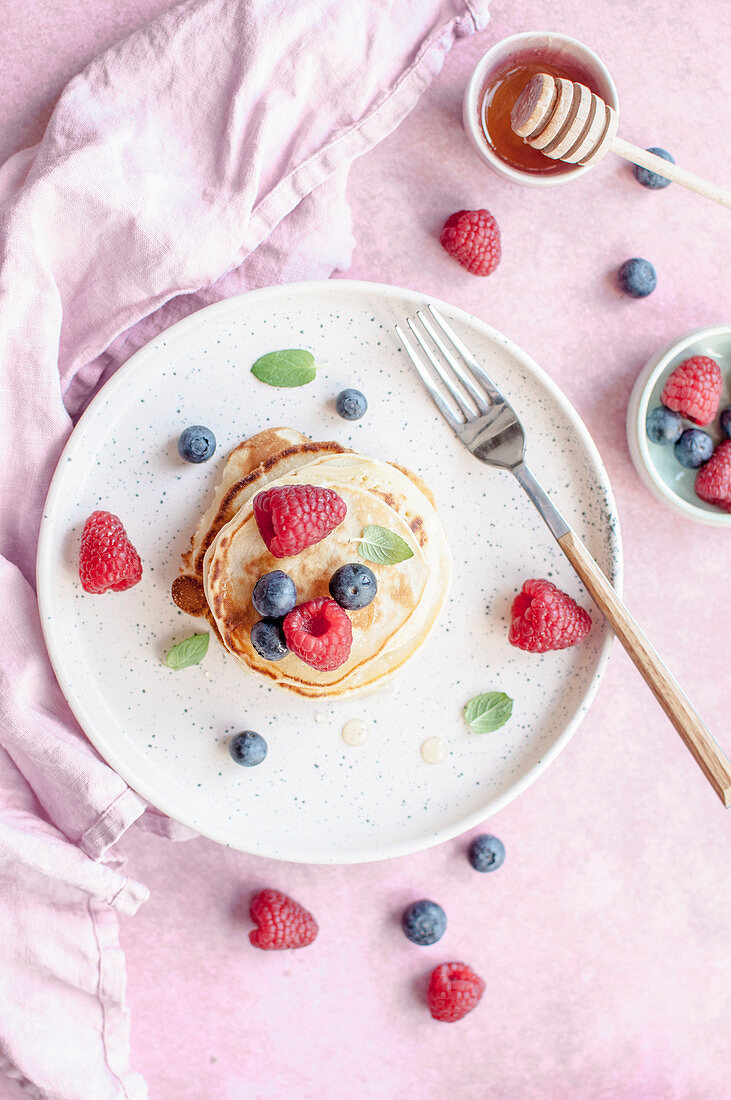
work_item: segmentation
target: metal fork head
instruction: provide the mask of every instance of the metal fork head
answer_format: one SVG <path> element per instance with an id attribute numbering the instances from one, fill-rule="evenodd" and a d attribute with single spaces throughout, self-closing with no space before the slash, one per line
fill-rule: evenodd
<path id="1" fill-rule="evenodd" d="M 428 303 L 428 315 L 419 309 L 414 317 L 405 319 L 411 335 L 409 337 L 397 323 L 396 331 L 405 349 L 437 407 L 458 437 L 476 458 L 489 465 L 514 471 L 523 463 L 525 447 L 524 431 L 516 414 L 484 369 L 435 307 Z"/>

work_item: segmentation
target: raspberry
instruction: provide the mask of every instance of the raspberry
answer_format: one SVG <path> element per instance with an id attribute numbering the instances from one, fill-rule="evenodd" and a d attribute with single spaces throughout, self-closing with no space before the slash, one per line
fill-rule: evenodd
<path id="1" fill-rule="evenodd" d="M 108 591 L 123 591 L 137 584 L 142 576 L 142 567 L 138 553 L 130 541 L 121 520 L 110 512 L 96 510 L 86 520 L 82 534 L 79 561 L 79 575 L 83 589 L 87 592 L 98 594 Z"/>
<path id="2" fill-rule="evenodd" d="M 707 502 L 716 505 L 727 512 L 731 512 L 731 438 L 721 443 L 710 458 L 698 471 L 695 481 L 695 491 L 698 497 Z"/>
<path id="3" fill-rule="evenodd" d="M 722 377 L 718 364 L 711 358 L 704 356 L 694 356 L 680 363 L 669 377 L 662 392 L 661 401 L 667 408 L 680 413 L 692 422 L 702 426 L 709 424 L 713 419 L 718 409 L 722 386 Z"/>
<path id="4" fill-rule="evenodd" d="M 260 492 L 253 499 L 254 515 L 259 531 L 271 554 L 278 558 L 297 555 L 305 548 L 322 540 L 345 519 L 347 508 L 341 497 L 332 490 L 309 485 L 284 485 Z"/>
<path id="5" fill-rule="evenodd" d="M 501 242 L 500 231 L 495 219 L 487 210 L 482 209 L 474 211 L 463 210 L 449 216 L 441 232 L 440 241 L 445 250 L 469 271 L 475 275 L 486 276 L 492 273 L 498 265 L 501 257 Z"/>
<path id="6" fill-rule="evenodd" d="M 445 1022 L 455 1022 L 461 1019 L 476 1007 L 484 992 L 485 983 L 467 964 L 459 962 L 450 962 L 436 967 L 431 974 L 428 989 L 428 1003 L 431 1014 L 434 1019 Z"/>
<path id="7" fill-rule="evenodd" d="M 525 582 L 520 593 L 514 599 L 511 610 L 512 620 L 509 633 L 509 641 L 512 645 L 529 652 L 539 653 L 567 648 L 576 644 L 584 638 L 591 628 L 591 619 L 588 613 L 569 596 L 548 580 L 534 579 Z"/>
<path id="8" fill-rule="evenodd" d="M 312 915 L 294 900 L 274 889 L 264 889 L 255 895 L 250 906 L 250 916 L 258 927 L 249 933 L 250 943 L 264 950 L 272 950 L 304 947 L 313 942 L 318 932 L 318 924 Z"/>
<path id="9" fill-rule="evenodd" d="M 352 643 L 352 626 L 348 615 L 334 600 L 324 597 L 318 597 L 297 606 L 285 617 L 283 625 L 285 637 L 290 650 L 308 665 L 322 671 L 331 671 L 341 666 L 348 659 Z"/>

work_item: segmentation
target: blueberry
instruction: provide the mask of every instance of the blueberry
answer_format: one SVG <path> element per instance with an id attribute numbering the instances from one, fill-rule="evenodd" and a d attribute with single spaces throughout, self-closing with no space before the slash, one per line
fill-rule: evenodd
<path id="1" fill-rule="evenodd" d="M 655 288 L 657 284 L 657 276 L 653 265 L 647 260 L 640 258 L 631 258 L 623 263 L 618 271 L 617 278 L 620 290 L 628 296 L 635 298 L 641 298 L 650 294 Z"/>
<path id="2" fill-rule="evenodd" d="M 208 460 L 214 454 L 216 447 L 216 440 L 212 431 L 208 428 L 201 425 L 195 425 L 186 428 L 181 434 L 178 441 L 178 451 L 181 457 L 186 461 L 194 463 L 200 463 Z"/>
<path id="3" fill-rule="evenodd" d="M 659 444 L 668 444 L 677 442 L 683 430 L 682 418 L 680 414 L 663 406 L 657 406 L 646 417 L 646 430 L 648 438 L 653 442 Z"/>
<path id="4" fill-rule="evenodd" d="M 731 438 L 731 406 L 722 409 L 720 416 L 720 427 L 725 437 Z"/>
<path id="5" fill-rule="evenodd" d="M 367 567 L 359 563 L 351 563 L 340 567 L 330 578 L 329 591 L 332 598 L 342 607 L 346 610 L 354 611 L 366 607 L 374 598 L 377 592 L 377 582 L 374 573 Z"/>
<path id="6" fill-rule="evenodd" d="M 682 433 L 679 440 L 675 443 L 674 452 L 677 459 L 683 466 L 690 468 L 696 468 L 700 466 L 710 458 L 713 452 L 713 441 L 707 433 L 699 429 L 688 429 Z"/>
<path id="7" fill-rule="evenodd" d="M 475 870 L 484 873 L 494 871 L 502 865 L 505 857 L 505 848 L 503 843 L 495 836 L 488 834 L 481 834 L 474 838 L 468 850 L 468 858 L 471 865 Z"/>
<path id="8" fill-rule="evenodd" d="M 229 751 L 232 758 L 236 763 L 248 767 L 258 766 L 265 758 L 268 750 L 267 743 L 261 735 L 252 731 L 244 731 L 234 735 L 229 743 Z"/>
<path id="9" fill-rule="evenodd" d="M 260 656 L 266 660 L 275 661 L 283 659 L 289 652 L 286 642 L 281 621 L 273 618 L 264 618 L 255 623 L 251 629 L 250 636 L 251 644 Z"/>
<path id="10" fill-rule="evenodd" d="M 297 590 L 294 582 L 290 576 L 281 570 L 277 569 L 264 575 L 257 580 L 252 593 L 252 603 L 256 611 L 265 618 L 281 618 L 294 608 L 297 600 Z"/>
<path id="11" fill-rule="evenodd" d="M 447 920 L 445 911 L 436 903 L 427 899 L 423 899 L 409 905 L 402 914 L 402 928 L 407 938 L 413 943 L 424 946 L 436 943 L 443 935 L 446 929 Z"/>
<path id="12" fill-rule="evenodd" d="M 364 415 L 367 410 L 368 404 L 366 399 L 362 392 L 353 388 L 346 388 L 337 395 L 336 402 L 336 411 L 342 418 L 352 421 L 360 419 Z"/>
<path id="13" fill-rule="evenodd" d="M 642 186 L 652 189 L 661 189 L 666 187 L 672 182 L 669 179 L 639 165 L 633 165 L 633 172 L 636 179 Z M 663 149 L 658 147 L 651 147 L 646 150 L 671 163 L 675 163 L 674 159 L 670 153 Z"/>

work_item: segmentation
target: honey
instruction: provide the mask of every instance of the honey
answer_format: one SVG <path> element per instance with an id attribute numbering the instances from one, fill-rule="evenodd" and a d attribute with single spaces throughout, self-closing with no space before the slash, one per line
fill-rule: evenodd
<path id="1" fill-rule="evenodd" d="M 514 103 L 532 76 L 542 72 L 585 84 L 591 91 L 601 94 L 601 90 L 588 72 L 572 58 L 546 55 L 543 51 L 526 50 L 503 60 L 487 78 L 479 102 L 479 123 L 487 143 L 498 157 L 513 168 L 526 172 L 547 175 L 561 174 L 572 170 L 575 166 L 551 159 L 525 142 L 513 133 L 510 117 Z"/>
<path id="2" fill-rule="evenodd" d="M 440 763 L 446 758 L 448 751 L 447 744 L 440 738 L 435 736 L 427 738 L 422 744 L 421 749 L 421 755 L 425 762 L 431 764 L 436 764 Z"/>
<path id="3" fill-rule="evenodd" d="M 355 718 L 346 722 L 342 728 L 342 738 L 349 746 L 356 747 L 364 743 L 368 735 L 368 728 L 365 722 L 360 719 Z"/>

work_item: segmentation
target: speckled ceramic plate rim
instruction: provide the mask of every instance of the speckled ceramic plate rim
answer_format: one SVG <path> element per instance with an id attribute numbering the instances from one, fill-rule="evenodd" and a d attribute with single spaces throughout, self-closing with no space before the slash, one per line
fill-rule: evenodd
<path id="1" fill-rule="evenodd" d="M 721 324 L 700 327 L 670 342 L 649 359 L 638 375 L 630 395 L 627 412 L 626 429 L 629 452 L 635 468 L 643 483 L 655 498 L 690 520 L 709 526 L 731 527 L 731 514 L 696 506 L 684 500 L 671 490 L 657 471 L 648 446 L 645 428 L 649 400 L 660 376 L 675 358 L 685 354 L 695 345 L 710 342 L 717 336 L 731 337 L 731 324 Z M 695 354 L 707 354 L 700 346 Z"/>
<path id="2" fill-rule="evenodd" d="M 61 455 L 47 495 L 39 537 L 36 572 L 38 598 L 43 635 L 59 685 L 77 721 L 101 756 L 136 792 L 155 808 L 185 825 L 197 826 L 156 793 L 154 779 L 131 768 L 112 740 L 107 740 L 88 715 L 83 697 L 66 668 L 62 640 L 57 638 L 53 619 L 48 613 L 52 605 L 49 587 L 55 509 L 63 493 L 65 461 L 83 448 L 85 431 L 116 391 L 124 387 L 128 378 L 157 357 L 159 334 L 134 354 L 112 377 L 95 397 L 78 422 Z M 431 301 L 503 348 L 553 397 L 571 423 L 605 495 L 608 525 L 611 529 L 612 567 L 610 576 L 617 591 L 622 591 L 622 546 L 616 505 L 607 472 L 588 429 L 556 383 L 518 346 L 482 320 L 452 304 L 414 290 L 373 282 L 335 279 L 287 284 L 256 290 L 207 306 L 164 330 L 166 339 L 174 338 L 224 313 L 241 311 L 249 303 L 313 295 L 353 293 L 412 302 L 415 309 Z M 596 694 L 607 665 L 614 635 L 607 629 L 593 676 L 562 731 L 536 764 L 498 796 L 489 800 L 485 806 L 454 824 L 411 841 L 344 853 L 337 858 L 320 851 L 289 855 L 257 849 L 254 854 L 292 862 L 326 864 L 362 863 L 397 857 L 427 848 L 455 837 L 484 822 L 528 788 L 556 758 L 578 728 Z M 223 831 L 207 830 L 203 835 L 227 846 L 233 846 Z"/>

